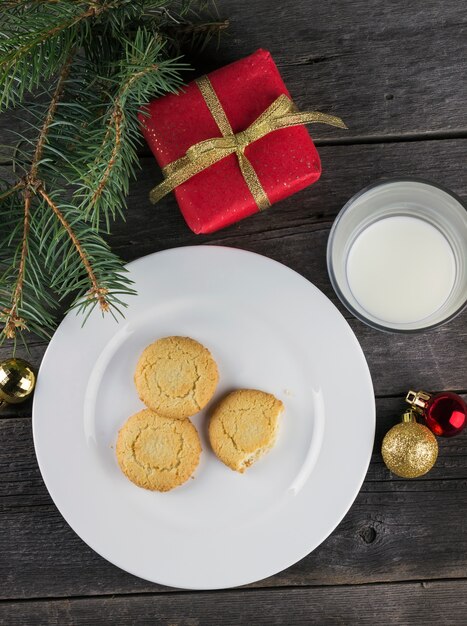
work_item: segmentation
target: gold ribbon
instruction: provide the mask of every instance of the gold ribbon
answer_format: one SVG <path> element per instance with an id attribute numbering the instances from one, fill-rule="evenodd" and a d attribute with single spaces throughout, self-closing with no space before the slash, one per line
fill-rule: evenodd
<path id="1" fill-rule="evenodd" d="M 223 108 L 207 76 L 203 76 L 196 82 L 212 115 L 218 126 L 222 136 L 204 140 L 190 147 L 184 156 L 166 166 L 163 170 L 165 180 L 150 191 L 150 202 L 155 203 L 179 185 L 185 182 L 195 175 L 231 154 L 236 154 L 241 172 L 259 209 L 263 210 L 271 205 L 251 163 L 243 152 L 247 146 L 275 130 L 292 126 L 314 123 L 322 123 L 342 128 L 348 128 L 340 118 L 314 111 L 306 112 L 298 112 L 293 102 L 283 93 L 245 130 L 234 133 Z"/>

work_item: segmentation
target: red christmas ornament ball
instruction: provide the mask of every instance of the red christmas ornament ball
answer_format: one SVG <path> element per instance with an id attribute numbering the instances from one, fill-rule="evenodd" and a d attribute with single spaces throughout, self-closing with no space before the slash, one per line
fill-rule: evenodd
<path id="1" fill-rule="evenodd" d="M 467 419 L 467 406 L 463 399 L 456 394 L 449 392 L 442 392 L 431 397 L 425 409 L 424 415 L 427 425 L 435 435 L 448 437 L 457 435 L 463 430 L 466 425 Z"/>

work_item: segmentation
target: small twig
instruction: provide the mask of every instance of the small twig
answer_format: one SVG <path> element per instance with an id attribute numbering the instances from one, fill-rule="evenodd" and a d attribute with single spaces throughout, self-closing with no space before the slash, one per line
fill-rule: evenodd
<path id="1" fill-rule="evenodd" d="M 14 339 L 17 329 L 26 329 L 26 324 L 18 315 L 18 308 L 22 293 L 24 281 L 26 262 L 28 250 L 28 240 L 30 225 L 31 192 L 27 187 L 24 191 L 24 220 L 21 253 L 17 279 L 12 299 L 12 305 L 10 309 L 4 312 L 2 316 L 7 320 L 2 331 L 8 339 Z"/>
<path id="2" fill-rule="evenodd" d="M 34 40 L 30 41 L 22 46 L 11 51 L 11 53 L 5 56 L 0 63 L 0 67 L 7 66 L 15 62 L 18 57 L 26 53 L 38 43 L 52 37 L 62 31 L 73 26 L 86 18 L 96 16 L 106 10 L 106 6 L 100 6 L 96 3 L 91 3 L 87 10 L 71 19 L 61 23 L 51 29 L 39 33 Z"/>
<path id="3" fill-rule="evenodd" d="M 115 125 L 115 139 L 110 159 L 103 174 L 98 186 L 92 196 L 88 210 L 93 206 L 102 194 L 110 176 L 112 170 L 116 162 L 121 142 L 121 128 L 123 115 L 120 105 L 114 108 L 111 118 Z M 103 146 L 106 142 L 111 126 L 109 126 L 103 144 Z"/>
<path id="4" fill-rule="evenodd" d="M 2 201 L 6 199 L 11 195 L 25 186 L 23 181 L 18 181 L 15 185 L 11 187 L 4 192 L 0 194 L 0 201 Z"/>
<path id="5" fill-rule="evenodd" d="M 64 228 L 79 255 L 89 277 L 92 286 L 89 292 L 89 296 L 98 300 L 101 310 L 105 312 L 109 310 L 109 304 L 106 298 L 108 291 L 105 287 L 100 287 L 97 278 L 86 254 L 73 230 L 58 207 L 46 192 L 41 185 L 35 190 L 46 202 L 52 210 Z"/>
<path id="6" fill-rule="evenodd" d="M 56 86 L 46 113 L 45 119 L 40 131 L 32 161 L 29 178 L 34 181 L 36 180 L 38 166 L 41 159 L 46 139 L 58 105 L 58 103 L 63 91 L 65 82 L 67 80 L 70 70 L 72 61 L 74 54 L 74 50 L 70 52 L 70 53 L 60 72 Z"/>
<path id="7" fill-rule="evenodd" d="M 183 33 L 194 34 L 192 33 L 215 32 L 219 32 L 225 30 L 230 27 L 229 20 L 223 20 L 223 21 L 200 23 L 202 24 L 188 24 L 179 28 L 180 32 Z"/>
<path id="8" fill-rule="evenodd" d="M 112 128 L 115 130 L 115 139 L 110 158 L 105 170 L 99 183 L 90 200 L 90 205 L 87 209 L 88 213 L 102 194 L 107 183 L 110 177 L 111 172 L 116 163 L 121 143 L 123 113 L 122 100 L 126 92 L 136 80 L 149 73 L 158 69 L 159 65 L 155 64 L 136 73 L 125 82 L 121 87 L 114 101 L 113 109 L 110 118 L 109 124 L 100 149 L 99 156 L 95 158 L 97 161 L 105 145 L 107 144 Z"/>

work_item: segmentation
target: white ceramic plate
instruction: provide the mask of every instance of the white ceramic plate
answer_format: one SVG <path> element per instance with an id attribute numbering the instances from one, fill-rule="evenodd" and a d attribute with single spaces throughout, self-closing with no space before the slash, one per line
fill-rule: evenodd
<path id="1" fill-rule="evenodd" d="M 212 589 L 243 585 L 274 574 L 303 558 L 330 534 L 353 503 L 367 470 L 374 440 L 375 413 L 372 383 L 364 355 L 349 325 L 331 302 L 306 279 L 281 264 L 249 252 L 220 247 L 202 246 L 173 249 L 142 258 L 128 265 L 139 296 L 130 299 L 125 319 L 118 324 L 109 316 L 93 315 L 82 329 L 82 318 L 70 313 L 61 324 L 44 357 L 35 394 L 33 417 L 34 442 L 41 472 L 53 500 L 68 523 L 85 542 L 106 559 L 130 573 L 161 584 L 192 589 Z M 133 372 L 142 349 L 151 342 L 167 335 L 187 335 L 209 347 L 219 366 L 220 382 L 214 398 L 205 411 L 192 418 L 202 437 L 203 451 L 194 479 L 168 493 L 149 492 L 132 485 L 119 470 L 114 451 L 117 431 L 127 418 L 142 407 L 133 384 Z M 277 395 L 286 406 L 277 444 L 269 454 L 241 475 L 227 468 L 212 454 L 206 435 L 208 409 L 228 390 L 241 387 L 258 388 Z"/>

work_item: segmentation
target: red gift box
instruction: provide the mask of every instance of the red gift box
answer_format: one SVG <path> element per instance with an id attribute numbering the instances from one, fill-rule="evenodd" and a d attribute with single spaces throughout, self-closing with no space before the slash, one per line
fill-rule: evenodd
<path id="1" fill-rule="evenodd" d="M 196 233 L 210 233 L 227 226 L 258 211 L 258 206 L 241 172 L 236 154 L 231 154 L 176 187 L 175 194 L 182 213 L 189 227 Z M 170 94 L 150 102 L 139 117 L 144 135 L 151 150 L 162 168 L 183 156 L 190 147 L 204 140 L 222 136 L 221 132 L 196 82 L 192 82 L 176 95 Z M 252 165 L 270 203 L 275 203 L 313 183 L 319 178 L 321 171 L 319 155 L 306 128 L 302 125 L 275 130 L 247 146 L 243 152 Z M 290 97 L 269 51 L 259 50 L 252 55 L 212 72 L 208 76 L 229 121 L 234 133 L 244 130 L 258 118 L 282 93 Z"/>

